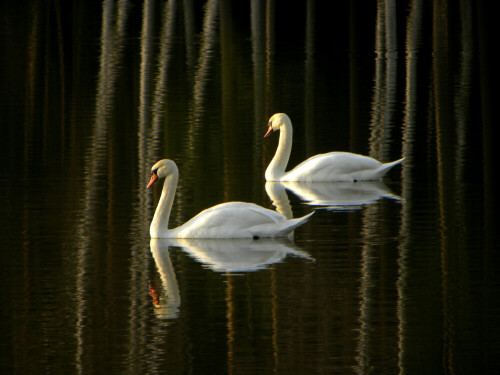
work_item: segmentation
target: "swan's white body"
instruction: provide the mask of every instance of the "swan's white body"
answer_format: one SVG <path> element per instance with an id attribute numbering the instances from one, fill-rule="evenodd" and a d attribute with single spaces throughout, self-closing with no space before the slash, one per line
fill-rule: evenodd
<path id="1" fill-rule="evenodd" d="M 290 118 L 285 114 L 279 113 L 272 116 L 269 121 L 269 127 L 265 137 L 272 131 L 280 130 L 279 144 L 276 153 L 268 167 L 265 173 L 266 181 L 354 181 L 380 180 L 393 166 L 401 163 L 404 158 L 388 163 L 382 163 L 373 158 L 348 152 L 331 152 L 313 156 L 303 162 L 287 173 L 285 170 L 290 156 L 292 144 L 292 126 Z"/>
<path id="2" fill-rule="evenodd" d="M 150 237 L 156 238 L 262 238 L 285 237 L 300 225 L 304 224 L 313 213 L 300 218 L 288 220 L 277 212 L 251 203 L 241 202 L 233 202 L 223 203 L 204 210 L 184 224 L 174 229 L 168 229 L 168 222 L 178 180 L 178 170 L 176 165 L 172 160 L 164 159 L 155 164 L 152 168 L 151 180 L 148 187 L 159 178 L 166 177 L 161 196 L 150 227 Z"/>

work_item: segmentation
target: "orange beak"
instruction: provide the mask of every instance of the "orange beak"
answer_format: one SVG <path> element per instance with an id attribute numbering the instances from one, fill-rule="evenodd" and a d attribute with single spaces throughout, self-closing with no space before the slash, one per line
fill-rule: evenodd
<path id="1" fill-rule="evenodd" d="M 272 124 L 269 124 L 268 130 L 267 131 L 265 135 L 264 134 L 264 138 L 268 136 L 272 131 L 273 130 L 272 128 Z"/>
<path id="2" fill-rule="evenodd" d="M 149 188 L 158 178 L 158 177 L 156 173 L 152 173 L 151 176 L 149 183 L 148 182 L 147 188 Z"/>

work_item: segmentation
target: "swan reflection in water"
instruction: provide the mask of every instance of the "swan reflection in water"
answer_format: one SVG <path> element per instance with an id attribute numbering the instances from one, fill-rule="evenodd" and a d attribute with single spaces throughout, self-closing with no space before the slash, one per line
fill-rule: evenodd
<path id="1" fill-rule="evenodd" d="M 151 239 L 150 244 L 151 252 L 161 278 L 164 292 L 164 296 L 163 298 L 150 281 L 149 287 L 149 293 L 152 299 L 153 306 L 155 307 L 155 315 L 160 319 L 176 319 L 179 315 L 179 310 L 181 303 L 181 301 L 179 289 L 173 266 L 169 256 L 169 250 L 168 245 L 162 239 Z"/>
<path id="2" fill-rule="evenodd" d="M 312 260 L 311 256 L 307 253 L 298 249 L 294 243 L 287 239 L 282 238 L 280 239 L 260 239 L 256 240 L 250 239 L 162 239 L 160 243 L 166 246 L 179 247 L 191 257 L 197 261 L 203 264 L 203 266 L 217 272 L 236 273 L 256 271 L 268 268 L 269 265 L 281 262 L 289 255 L 295 256 L 301 258 Z"/>
<path id="3" fill-rule="evenodd" d="M 149 285 L 149 292 L 152 303 L 155 308 L 155 315 L 160 319 L 176 319 L 179 315 L 181 301 L 179 289 L 173 266 L 169 256 L 169 247 L 179 247 L 191 257 L 213 271 L 229 273 L 238 273 L 255 271 L 266 269 L 269 265 L 283 261 L 289 255 L 313 261 L 312 257 L 307 253 L 298 249 L 294 243 L 287 239 L 261 239 L 257 240 L 249 239 L 150 239 L 150 245 L 152 254 L 162 281 L 164 296 L 159 293 L 151 281 Z"/>
<path id="4" fill-rule="evenodd" d="M 400 197 L 392 193 L 388 187 L 381 181 L 372 181 L 342 182 L 266 182 L 266 192 L 276 207 L 282 207 L 287 205 L 284 200 L 288 201 L 285 189 L 290 191 L 307 204 L 318 207 L 323 207 L 330 210 L 346 210 L 361 209 L 363 205 L 371 204 L 383 198 L 387 198 L 400 201 Z"/>

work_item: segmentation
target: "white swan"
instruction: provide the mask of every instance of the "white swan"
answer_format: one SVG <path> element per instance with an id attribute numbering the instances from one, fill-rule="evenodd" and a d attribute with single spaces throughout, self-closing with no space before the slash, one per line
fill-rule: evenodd
<path id="1" fill-rule="evenodd" d="M 207 209 L 203 211 L 184 224 L 174 229 L 168 229 L 168 223 L 179 175 L 178 168 L 172 160 L 164 159 L 156 163 L 151 170 L 151 178 L 147 186 L 148 188 L 160 178 L 165 178 L 163 190 L 150 227 L 150 237 L 155 238 L 261 238 L 285 237 L 297 227 L 305 223 L 314 212 L 300 218 L 288 220 L 283 216 L 275 211 L 250 203 L 240 202 L 233 202 L 223 203 Z"/>
<path id="2" fill-rule="evenodd" d="M 292 144 L 292 126 L 290 118 L 285 113 L 277 113 L 270 118 L 268 130 L 264 137 L 266 137 L 273 131 L 280 131 L 279 144 L 276 153 L 268 167 L 265 173 L 266 181 L 348 181 L 379 180 L 394 166 L 402 162 L 404 158 L 388 163 L 382 163 L 372 158 L 357 154 L 346 152 L 331 152 L 313 156 L 303 162 L 290 171 L 285 173 L 286 167 L 290 156 Z"/>

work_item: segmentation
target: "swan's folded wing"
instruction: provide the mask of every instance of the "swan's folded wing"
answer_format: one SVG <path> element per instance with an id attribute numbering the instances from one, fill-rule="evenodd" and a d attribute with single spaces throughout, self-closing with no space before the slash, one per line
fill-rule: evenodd
<path id="1" fill-rule="evenodd" d="M 285 180 L 289 181 L 300 180 L 308 181 L 337 180 L 352 180 L 352 173 L 364 170 L 373 170 L 383 165 L 376 160 L 366 156 L 345 152 L 329 152 L 331 153 L 319 154 L 314 156 L 306 160 L 287 173 Z"/>
<path id="2" fill-rule="evenodd" d="M 251 203 L 239 202 L 228 202 L 212 207 L 201 212 L 183 225 L 173 230 L 172 234 L 179 238 L 239 238 L 252 237 L 253 233 L 250 228 L 260 225 L 263 226 L 273 226 L 278 223 L 286 220 L 283 216 L 276 212 Z"/>

